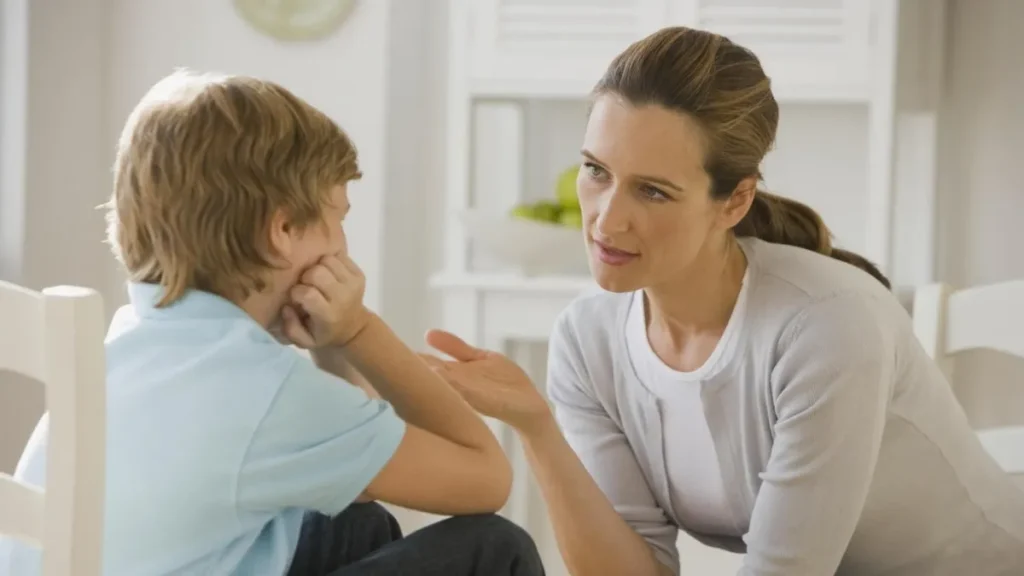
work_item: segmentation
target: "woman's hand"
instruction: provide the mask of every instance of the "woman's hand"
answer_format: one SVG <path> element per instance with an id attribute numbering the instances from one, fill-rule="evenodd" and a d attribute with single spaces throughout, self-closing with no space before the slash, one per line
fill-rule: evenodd
<path id="1" fill-rule="evenodd" d="M 455 388 L 472 407 L 482 414 L 501 420 L 522 433 L 526 433 L 543 428 L 552 422 L 552 413 L 546 400 L 526 373 L 514 362 L 502 354 L 473 347 L 451 333 L 433 329 L 426 335 L 426 342 L 435 349 L 455 359 L 455 361 L 445 361 L 432 356 L 424 356 L 425 360 Z"/>

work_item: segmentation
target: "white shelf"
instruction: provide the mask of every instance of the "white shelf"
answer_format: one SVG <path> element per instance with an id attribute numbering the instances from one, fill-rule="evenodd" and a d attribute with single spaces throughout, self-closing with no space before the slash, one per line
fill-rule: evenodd
<path id="1" fill-rule="evenodd" d="M 585 100 L 589 98 L 595 82 L 583 80 L 562 79 L 524 80 L 477 79 L 469 81 L 468 92 L 470 99 L 483 100 Z M 773 93 L 777 101 L 782 104 L 816 103 L 821 104 L 870 104 L 872 95 L 863 87 L 848 87 L 825 85 L 812 85 L 780 84 L 773 87 Z"/>
<path id="2" fill-rule="evenodd" d="M 511 273 L 442 272 L 433 276 L 430 280 L 430 286 L 434 288 L 450 289 L 454 288 L 483 290 L 495 292 L 560 295 L 576 295 L 599 289 L 590 276 L 527 276 Z"/>

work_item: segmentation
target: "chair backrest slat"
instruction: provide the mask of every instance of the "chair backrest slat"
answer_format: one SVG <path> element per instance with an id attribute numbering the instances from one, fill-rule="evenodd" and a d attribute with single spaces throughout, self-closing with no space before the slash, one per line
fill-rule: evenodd
<path id="1" fill-rule="evenodd" d="M 1014 281 L 956 291 L 949 294 L 946 309 L 945 353 L 949 354 L 976 349 L 990 349 L 1024 359 L 1024 281 Z"/>
<path id="2" fill-rule="evenodd" d="M 46 432 L 46 472 L 45 491 L 32 486 L 16 476 L 0 478 L 0 533 L 42 547 L 42 576 L 99 576 L 102 572 L 103 516 L 105 491 L 106 379 L 104 340 L 105 322 L 102 299 L 95 291 L 74 287 L 55 287 L 36 292 L 4 282 L 0 284 L 0 367 L 29 377 L 44 385 L 47 411 L 39 427 Z"/>
<path id="3" fill-rule="evenodd" d="M 5 474 L 0 474 L 0 511 L 0 534 L 9 535 L 36 546 L 42 546 L 42 540 L 44 532 L 44 494 L 42 490 L 22 483 Z"/>
<path id="4" fill-rule="evenodd" d="M 44 298 L 41 293 L 29 290 L 16 285 L 0 282 L 0 346 L 0 369 L 24 375 L 43 384 L 45 367 L 43 337 L 44 324 L 43 319 Z"/>
<path id="5" fill-rule="evenodd" d="M 934 284 L 921 287 L 916 291 L 913 307 L 914 331 L 927 353 L 935 359 L 948 377 L 951 373 L 951 364 L 956 353 L 979 349 L 986 349 L 1024 358 L 1024 280 L 968 288 L 954 291 L 944 284 Z M 1024 474 L 1024 426 L 1009 426 L 979 430 L 977 435 L 986 449 L 1004 469 L 1013 474 Z"/>

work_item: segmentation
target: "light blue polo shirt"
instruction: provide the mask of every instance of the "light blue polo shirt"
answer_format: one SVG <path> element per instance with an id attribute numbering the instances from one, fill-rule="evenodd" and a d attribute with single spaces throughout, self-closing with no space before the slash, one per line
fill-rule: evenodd
<path id="1" fill-rule="evenodd" d="M 302 517 L 308 509 L 335 516 L 357 498 L 394 453 L 405 431 L 404 423 L 386 402 L 369 398 L 363 391 L 316 367 L 310 360 L 281 344 L 237 306 L 217 296 L 193 291 L 169 308 L 154 307 L 161 290 L 152 284 L 129 285 L 130 304 L 117 311 L 107 337 L 108 415 L 105 574 L 113 576 L 211 575 L 280 576 L 286 572 L 297 544 Z M 18 476 L 39 486 L 45 483 L 46 422 L 44 418 L 19 466 Z M 38 552 L 7 542 L 11 556 L 9 573 L 0 549 L 0 574 L 23 576 L 38 574 Z"/>

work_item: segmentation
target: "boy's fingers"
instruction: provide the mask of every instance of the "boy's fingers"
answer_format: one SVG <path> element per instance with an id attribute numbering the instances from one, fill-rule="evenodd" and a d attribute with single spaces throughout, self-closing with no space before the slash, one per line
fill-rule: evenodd
<path id="1" fill-rule="evenodd" d="M 322 319 L 326 319 L 330 317 L 331 309 L 326 297 L 321 290 L 308 285 L 300 284 L 293 287 L 291 291 L 291 295 L 294 302 L 298 304 L 308 315 Z"/>
<path id="2" fill-rule="evenodd" d="M 316 345 L 312 336 L 303 324 L 298 314 L 292 306 L 286 305 L 282 310 L 282 329 L 286 337 L 293 343 L 303 348 L 312 348 Z"/>
<path id="3" fill-rule="evenodd" d="M 321 258 L 321 264 L 331 272 L 337 281 L 342 282 L 346 281 L 351 275 L 351 273 L 340 259 L 334 255 L 329 255 Z"/>
<path id="4" fill-rule="evenodd" d="M 487 355 L 487 351 L 473 347 L 468 344 L 460 338 L 449 332 L 435 329 L 427 332 L 425 339 L 427 344 L 441 352 L 459 361 L 463 362 L 484 359 Z"/>
<path id="5" fill-rule="evenodd" d="M 326 296 L 329 294 L 333 287 L 338 283 L 338 279 L 334 275 L 329 268 L 322 264 L 318 264 L 311 267 L 302 274 L 301 282 L 318 289 Z"/>
<path id="6" fill-rule="evenodd" d="M 362 277 L 363 273 L 360 267 L 347 255 L 343 255 L 337 257 L 344 267 L 353 275 L 357 277 Z"/>

